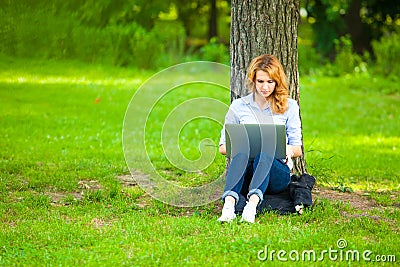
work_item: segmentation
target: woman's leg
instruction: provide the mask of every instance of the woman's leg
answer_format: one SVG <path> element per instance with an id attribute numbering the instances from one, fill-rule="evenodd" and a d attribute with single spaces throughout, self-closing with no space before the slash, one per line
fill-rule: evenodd
<path id="1" fill-rule="evenodd" d="M 290 180 L 290 170 L 288 166 L 280 161 L 269 156 L 261 152 L 254 160 L 254 171 L 252 180 L 250 184 L 249 191 L 247 196 L 249 200 L 243 211 L 242 220 L 252 223 L 255 221 L 256 209 L 257 205 L 263 200 L 263 196 L 266 190 L 271 191 L 271 193 L 278 193 L 284 190 L 287 186 Z"/>
<path id="2" fill-rule="evenodd" d="M 279 160 L 275 159 L 270 171 L 270 176 L 268 186 L 266 190 L 267 193 L 274 194 L 280 193 L 286 189 L 290 181 L 290 170 L 288 166 L 286 164 Z"/>
<path id="3" fill-rule="evenodd" d="M 269 174 L 273 160 L 273 157 L 270 157 L 266 154 L 261 152 L 254 160 L 253 165 L 253 176 L 249 188 L 249 192 L 247 196 L 248 201 L 245 207 L 244 207 L 241 220 L 247 222 L 254 223 L 255 219 L 257 205 L 263 200 L 263 195 L 268 185 L 270 174 Z"/>
<path id="4" fill-rule="evenodd" d="M 239 153 L 234 157 L 232 159 L 229 166 L 226 177 L 226 183 L 222 199 L 224 203 L 221 216 L 217 221 L 225 222 L 229 222 L 236 218 L 235 209 L 235 203 L 237 203 L 239 199 L 239 193 L 243 185 L 244 180 L 244 176 L 248 166 L 248 162 L 249 156 L 243 153 Z"/>
<path id="5" fill-rule="evenodd" d="M 258 196 L 259 203 L 263 200 L 263 196 L 268 186 L 270 179 L 270 171 L 273 166 L 274 161 L 273 157 L 269 156 L 265 153 L 261 153 L 254 159 L 253 166 L 253 176 L 249 188 L 249 192 L 247 196 L 249 200 L 253 194 L 254 195 Z"/>
<path id="6" fill-rule="evenodd" d="M 286 164 L 281 161 L 274 158 L 270 157 L 264 153 L 260 153 L 260 155 L 255 158 L 254 163 L 254 171 L 252 180 L 249 187 L 248 199 L 251 195 L 255 194 L 259 197 L 261 202 L 263 200 L 263 196 L 266 191 L 273 194 L 279 193 L 285 190 L 290 181 L 290 169 Z"/>
<path id="7" fill-rule="evenodd" d="M 239 153 L 233 157 L 228 168 L 226 178 L 226 183 L 222 197 L 223 201 L 226 196 L 232 196 L 237 202 L 239 198 L 239 194 L 243 185 L 244 179 L 245 174 L 248 166 L 248 162 L 249 158 L 245 153 Z"/>

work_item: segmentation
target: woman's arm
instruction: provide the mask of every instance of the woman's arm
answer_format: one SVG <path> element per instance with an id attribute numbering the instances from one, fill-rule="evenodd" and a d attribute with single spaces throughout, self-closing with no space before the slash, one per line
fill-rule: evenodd
<path id="1" fill-rule="evenodd" d="M 240 122 L 238 115 L 241 111 L 238 111 L 238 105 L 242 104 L 242 100 L 236 99 L 238 100 L 234 100 L 229 108 L 227 113 L 225 117 L 225 120 L 224 125 L 228 123 L 235 124 L 239 124 Z M 222 155 L 226 155 L 226 149 L 225 130 L 225 126 L 221 131 L 221 136 L 219 144 L 219 151 Z"/>
<path id="2" fill-rule="evenodd" d="M 295 100 L 289 99 L 289 103 L 288 116 L 286 126 L 287 136 L 288 136 L 287 155 L 288 158 L 294 158 L 298 157 L 302 155 L 302 143 L 301 122 L 299 112 L 299 106 Z"/>

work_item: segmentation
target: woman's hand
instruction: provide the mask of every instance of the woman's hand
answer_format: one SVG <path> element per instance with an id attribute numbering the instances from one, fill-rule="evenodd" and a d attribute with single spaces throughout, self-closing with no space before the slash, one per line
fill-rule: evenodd
<path id="1" fill-rule="evenodd" d="M 298 157 L 302 155 L 302 151 L 301 146 L 298 146 L 286 145 L 286 164 L 290 158 L 293 158 Z"/>
<path id="2" fill-rule="evenodd" d="M 226 146 L 227 145 L 223 144 L 219 146 L 219 152 L 224 155 L 226 155 Z"/>
<path id="3" fill-rule="evenodd" d="M 290 158 L 294 157 L 294 153 L 292 149 L 292 146 L 290 145 L 286 145 L 286 157 L 287 159 Z"/>

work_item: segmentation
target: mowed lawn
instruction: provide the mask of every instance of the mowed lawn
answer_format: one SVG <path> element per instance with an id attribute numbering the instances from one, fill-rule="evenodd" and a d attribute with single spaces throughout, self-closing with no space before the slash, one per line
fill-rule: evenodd
<path id="1" fill-rule="evenodd" d="M 382 265 L 391 266 L 400 261 L 399 247 L 400 199 L 399 189 L 400 135 L 400 94 L 395 83 L 382 78 L 364 74 L 340 77 L 301 77 L 301 114 L 308 171 L 317 178 L 317 187 L 356 192 L 347 194 L 368 198 L 377 202 L 373 208 L 360 210 L 343 201 L 332 201 L 319 197 L 315 205 L 302 215 L 283 216 L 272 213 L 259 215 L 254 225 L 235 223 L 221 225 L 216 221 L 221 207 L 219 201 L 192 208 L 178 208 L 153 199 L 127 178 L 129 173 L 123 153 L 122 132 L 125 112 L 137 89 L 154 73 L 147 71 L 84 64 L 78 62 L 29 61 L 9 59 L 1 59 L 0 69 L 0 266 L 70 266 L 74 265 L 97 266 L 221 266 L 294 265 L 363 266 L 369 261 L 381 261 Z M 212 180 L 222 174 L 226 161 L 220 154 L 203 172 L 187 173 L 174 167 L 161 152 L 159 135 L 164 115 L 174 109 L 173 100 L 164 102 L 149 115 L 147 150 L 139 153 L 148 154 L 154 165 L 167 180 L 187 185 L 198 185 Z M 215 144 L 219 138 L 220 124 L 213 122 L 197 120 L 183 129 L 180 137 L 184 155 L 195 158 L 199 154 L 198 143 L 208 136 Z M 213 86 L 185 86 L 184 93 L 170 99 L 208 96 L 229 104 L 229 92 Z"/>

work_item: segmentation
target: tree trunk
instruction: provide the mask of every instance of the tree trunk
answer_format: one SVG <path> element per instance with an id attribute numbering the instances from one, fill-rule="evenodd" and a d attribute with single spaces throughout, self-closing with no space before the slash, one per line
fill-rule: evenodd
<path id="1" fill-rule="evenodd" d="M 361 0 L 352 0 L 348 9 L 347 13 L 344 17 L 346 27 L 345 32 L 350 34 L 353 46 L 353 48 L 358 54 L 362 54 L 367 51 L 372 53 L 372 48 L 371 44 L 372 36 L 372 31 L 371 27 L 367 24 L 363 23 L 360 14 L 360 10 L 362 6 Z"/>
<path id="2" fill-rule="evenodd" d="M 281 61 L 288 79 L 289 93 L 291 98 L 295 99 L 300 104 L 298 65 L 297 36 L 299 17 L 299 0 L 232 0 L 231 11 L 231 24 L 230 45 L 231 67 L 231 101 L 248 94 L 245 84 L 247 66 L 253 58 L 262 54 L 273 54 Z M 296 171 L 300 173 L 306 172 L 304 156 L 296 160 L 295 165 Z"/>
<path id="3" fill-rule="evenodd" d="M 210 3 L 210 9 L 209 28 L 209 33 L 208 37 L 209 41 L 212 37 L 216 37 L 218 33 L 217 30 L 217 11 L 216 0 L 211 0 Z"/>

